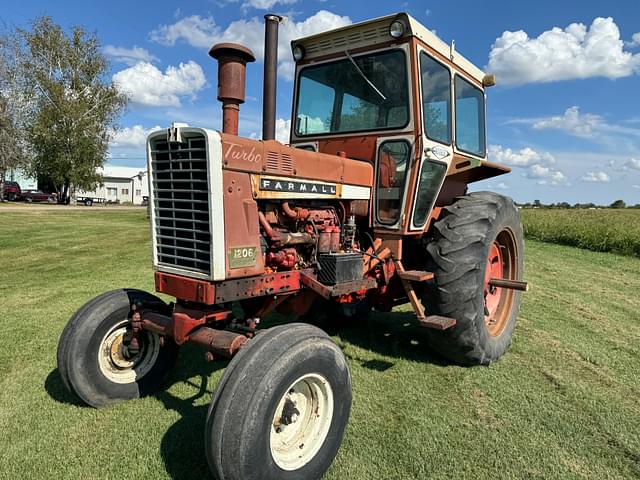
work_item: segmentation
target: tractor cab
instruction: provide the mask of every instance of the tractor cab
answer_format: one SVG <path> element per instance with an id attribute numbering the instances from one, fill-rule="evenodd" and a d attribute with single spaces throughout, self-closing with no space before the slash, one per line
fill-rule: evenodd
<path id="1" fill-rule="evenodd" d="M 344 152 L 348 158 L 374 163 L 376 177 L 373 199 L 372 224 L 379 230 L 399 230 L 404 234 L 421 234 L 427 229 L 434 207 L 450 203 L 452 198 L 465 194 L 468 183 L 509 172 L 507 168 L 486 162 L 485 87 L 495 84 L 494 77 L 483 72 L 435 35 L 407 14 L 400 13 L 293 41 L 292 49 L 296 64 L 295 87 L 291 132 L 291 146 L 333 154 Z"/>

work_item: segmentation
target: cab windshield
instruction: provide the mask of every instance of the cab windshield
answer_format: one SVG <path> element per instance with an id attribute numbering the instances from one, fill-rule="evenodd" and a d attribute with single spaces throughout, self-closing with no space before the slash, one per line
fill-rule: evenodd
<path id="1" fill-rule="evenodd" d="M 394 50 L 379 53 L 356 56 L 338 61 L 305 68 L 301 71 L 298 86 L 295 132 L 299 136 L 400 128 L 406 126 L 409 120 L 409 109 L 406 61 L 404 51 Z"/>

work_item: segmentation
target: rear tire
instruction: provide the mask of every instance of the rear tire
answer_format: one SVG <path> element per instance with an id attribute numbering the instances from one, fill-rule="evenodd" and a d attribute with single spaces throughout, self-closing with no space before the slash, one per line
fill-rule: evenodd
<path id="1" fill-rule="evenodd" d="M 57 354 L 58 369 L 65 386 L 87 404 L 96 408 L 147 395 L 156 391 L 163 383 L 177 358 L 178 347 L 170 338 L 162 342 L 157 334 L 145 331 L 140 335 L 141 345 L 139 354 L 127 358 L 122 352 L 122 340 L 130 321 L 130 313 L 133 305 L 165 313 L 168 308 L 162 300 L 146 292 L 132 289 L 120 289 L 105 293 L 93 299 L 83 306 L 72 316 L 60 337 Z"/>
<path id="2" fill-rule="evenodd" d="M 91 199 L 86 199 L 84 202 L 85 206 L 90 207 L 92 206 L 93 202 Z"/>
<path id="3" fill-rule="evenodd" d="M 510 344 L 517 319 L 521 297 L 520 293 L 513 290 L 488 287 L 488 279 L 493 277 L 521 280 L 524 269 L 524 247 L 522 229 L 519 213 L 511 199 L 491 192 L 478 192 L 460 198 L 446 209 L 445 217 L 434 224 L 434 238 L 426 247 L 431 260 L 428 266 L 435 274 L 434 283 L 426 292 L 423 301 L 428 313 L 455 318 L 457 322 L 455 326 L 445 331 L 429 331 L 430 344 L 435 350 L 448 359 L 458 363 L 470 365 L 482 364 L 487 365 L 499 359 L 507 350 Z"/>
<path id="4" fill-rule="evenodd" d="M 313 326 L 301 324 L 289 324 L 258 332 L 229 364 L 219 383 L 208 411 L 205 433 L 205 451 L 210 468 L 219 480 L 318 480 L 330 466 L 340 446 L 347 424 L 351 403 L 351 380 L 344 355 L 325 333 Z"/>

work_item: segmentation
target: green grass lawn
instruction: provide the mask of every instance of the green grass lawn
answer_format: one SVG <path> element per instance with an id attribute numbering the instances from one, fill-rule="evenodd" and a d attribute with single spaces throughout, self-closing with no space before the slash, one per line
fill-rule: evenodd
<path id="1" fill-rule="evenodd" d="M 639 478 L 640 471 L 640 259 L 530 241 L 527 245 L 526 276 L 533 289 L 525 296 L 512 348 L 502 360 L 488 368 L 464 368 L 443 363 L 424 344 L 424 332 L 415 326 L 405 308 L 391 314 L 374 314 L 367 327 L 349 325 L 333 336 L 350 360 L 354 400 L 350 424 L 340 452 L 326 479 L 359 479 Z M 0 479 L 210 478 L 203 452 L 203 428 L 208 403 L 225 363 L 205 363 L 199 349 L 185 347 L 165 390 L 156 395 L 98 411 L 81 405 L 65 391 L 55 367 L 57 340 L 69 316 L 88 299 L 107 290 L 125 286 L 153 290 L 148 224 L 143 211 L 11 212 L 0 212 L 0 298 L 3 302 L 0 323 Z"/>

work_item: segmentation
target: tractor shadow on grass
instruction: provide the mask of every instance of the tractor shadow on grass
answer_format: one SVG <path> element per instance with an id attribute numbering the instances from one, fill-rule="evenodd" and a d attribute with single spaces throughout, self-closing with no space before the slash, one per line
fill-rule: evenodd
<path id="1" fill-rule="evenodd" d="M 428 344 L 428 332 L 425 328 L 420 326 L 413 313 L 407 312 L 391 312 L 387 313 L 371 313 L 368 318 L 363 319 L 345 320 L 342 326 L 336 329 L 328 329 L 327 331 L 330 335 L 338 337 L 339 340 L 386 357 L 422 362 L 444 367 L 453 365 L 452 363 L 437 355 Z M 351 360 L 359 362 L 362 367 L 378 371 L 384 371 L 394 364 L 384 359 L 375 359 L 363 360 L 348 355 Z"/>
<path id="2" fill-rule="evenodd" d="M 209 363 L 203 360 L 203 349 L 189 345 L 184 345 L 181 349 L 177 364 L 173 370 L 164 389 L 153 396 L 162 403 L 166 409 L 173 410 L 181 416 L 163 435 L 160 446 L 160 452 L 167 472 L 171 478 L 178 480 L 189 480 L 194 479 L 207 480 L 213 478 L 206 461 L 204 446 L 204 435 L 206 418 L 210 398 L 218 384 L 211 379 L 213 373 L 226 367 L 229 361 L 217 361 Z M 170 393 L 170 386 L 179 383 L 185 384 L 195 390 L 194 394 L 186 398 L 178 397 Z M 202 398 L 206 398 L 206 404 L 201 404 Z"/>
<path id="3" fill-rule="evenodd" d="M 85 406 L 78 397 L 77 397 L 67 389 L 62 380 L 61 374 L 57 368 L 54 368 L 45 379 L 44 387 L 49 396 L 55 401 L 64 404 L 76 406 Z"/>

